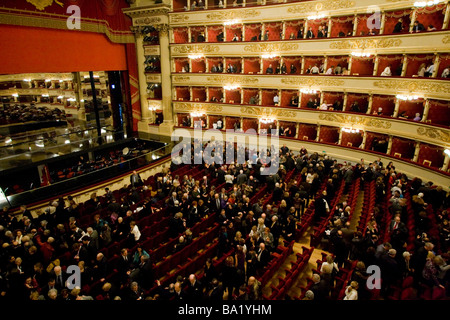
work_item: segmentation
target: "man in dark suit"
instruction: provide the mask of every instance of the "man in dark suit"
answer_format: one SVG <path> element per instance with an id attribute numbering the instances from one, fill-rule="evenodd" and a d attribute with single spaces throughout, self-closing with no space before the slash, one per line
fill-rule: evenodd
<path id="1" fill-rule="evenodd" d="M 221 211 L 222 207 L 222 205 L 220 197 L 218 193 L 216 193 L 213 200 L 211 202 L 211 206 L 210 211 L 213 212 L 217 212 L 217 213 Z"/>
<path id="2" fill-rule="evenodd" d="M 413 30 L 413 32 L 420 32 L 425 30 L 423 23 L 422 25 L 417 19 L 414 23 Z"/>
<path id="3" fill-rule="evenodd" d="M 50 278 L 55 279 L 55 281 L 54 288 L 58 290 L 58 292 L 64 288 L 66 287 L 65 283 L 67 279 L 67 275 L 63 272 L 60 266 L 55 266 L 53 270 L 50 275 Z"/>
<path id="4" fill-rule="evenodd" d="M 186 300 L 195 301 L 201 300 L 203 296 L 203 287 L 201 282 L 197 280 L 195 274 L 191 274 L 188 279 L 187 284 L 187 289 L 185 290 L 186 296 Z"/>
<path id="5" fill-rule="evenodd" d="M 315 37 L 314 33 L 313 31 L 311 27 L 310 26 L 307 32 L 306 37 L 308 39 L 316 38 Z"/>
<path id="6" fill-rule="evenodd" d="M 147 290 L 151 288 L 153 285 L 154 280 L 153 269 L 152 263 L 149 256 L 145 255 L 142 255 L 140 260 L 140 264 L 138 266 L 130 275 L 131 279 L 135 281 L 139 282 L 142 287 L 143 288 Z"/>
<path id="7" fill-rule="evenodd" d="M 138 174 L 135 169 L 130 177 L 130 183 L 132 187 L 137 187 L 142 185 L 143 183 L 141 178 L 139 174 Z"/>
<path id="8" fill-rule="evenodd" d="M 224 33 L 222 32 L 220 32 L 217 36 L 216 38 L 218 42 L 223 42 L 224 40 Z"/>
<path id="9" fill-rule="evenodd" d="M 125 247 L 121 250 L 121 254 L 117 262 L 117 266 L 116 266 L 119 276 L 120 282 L 122 283 L 126 283 L 128 278 L 129 277 L 131 273 L 132 263 L 132 259 L 130 255 L 129 256 L 128 251 Z"/>
<path id="10" fill-rule="evenodd" d="M 396 216 L 393 220 L 391 220 L 389 227 L 389 231 L 391 234 L 394 230 L 399 229 L 401 233 L 406 233 L 407 231 L 405 224 L 402 222 L 401 221 L 400 216 Z"/>
<path id="11" fill-rule="evenodd" d="M 382 292 L 385 297 L 388 297 L 390 287 L 395 284 L 395 282 L 399 280 L 401 275 L 400 269 L 396 260 L 396 249 L 390 249 L 387 255 L 384 255 L 381 259 L 381 268 L 382 288 Z"/>
<path id="12" fill-rule="evenodd" d="M 273 70 L 272 64 L 269 64 L 269 66 L 266 70 L 266 74 L 273 74 L 274 71 Z"/>
<path id="13" fill-rule="evenodd" d="M 300 25 L 299 29 L 297 33 L 297 39 L 303 39 L 304 35 L 303 30 L 303 25 Z"/>
<path id="14" fill-rule="evenodd" d="M 243 172 L 245 171 L 241 170 L 240 171 L 236 179 L 237 184 L 240 186 L 243 184 L 247 183 L 247 175 Z"/>
<path id="15" fill-rule="evenodd" d="M 402 32 L 404 27 L 403 26 L 403 20 L 404 19 L 400 18 L 399 19 L 395 26 L 394 25 L 393 33 L 398 33 Z"/>
<path id="16" fill-rule="evenodd" d="M 176 301 L 185 300 L 186 298 L 184 291 L 182 289 L 182 283 L 180 282 L 176 282 L 174 286 L 174 300 Z"/>
<path id="17" fill-rule="evenodd" d="M 323 279 L 321 279 L 320 275 L 316 274 L 313 274 L 313 279 L 314 283 L 311 287 L 310 289 L 314 294 L 314 300 L 317 301 L 324 301 L 329 295 L 330 288 L 326 281 Z"/>
<path id="18" fill-rule="evenodd" d="M 266 267 L 269 262 L 270 258 L 270 252 L 266 249 L 265 244 L 266 243 L 261 242 L 259 246 L 259 249 L 257 253 L 258 267 L 258 269 L 262 269 L 262 268 Z"/>
<path id="19" fill-rule="evenodd" d="M 126 291 L 124 295 L 125 300 L 131 301 L 142 300 L 143 300 L 144 296 L 143 290 L 140 288 L 138 283 L 136 282 L 132 282 L 129 287 Z"/>

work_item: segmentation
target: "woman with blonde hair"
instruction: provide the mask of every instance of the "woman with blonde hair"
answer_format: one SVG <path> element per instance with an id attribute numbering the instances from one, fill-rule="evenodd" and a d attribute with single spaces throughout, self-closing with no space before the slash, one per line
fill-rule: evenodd
<path id="1" fill-rule="evenodd" d="M 357 290 L 359 286 L 358 283 L 359 282 L 353 281 L 352 280 L 349 286 L 348 285 L 345 291 L 345 296 L 343 300 L 358 300 L 358 292 Z"/>

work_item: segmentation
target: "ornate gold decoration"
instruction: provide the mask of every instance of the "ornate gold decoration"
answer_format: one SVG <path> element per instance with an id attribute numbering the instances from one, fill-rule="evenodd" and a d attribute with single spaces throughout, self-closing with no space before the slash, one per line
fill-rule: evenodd
<path id="1" fill-rule="evenodd" d="M 212 20 L 216 20 L 235 19 L 240 19 L 259 16 L 260 15 L 260 11 L 253 9 L 245 10 L 247 9 L 238 9 L 240 10 L 228 11 L 229 10 L 224 11 L 220 11 L 207 14 L 207 19 Z"/>
<path id="2" fill-rule="evenodd" d="M 248 45 L 244 47 L 244 51 L 251 52 L 271 52 L 284 51 L 288 51 L 297 50 L 298 48 L 298 44 L 290 43 L 260 43 L 256 44 Z"/>
<path id="3" fill-rule="evenodd" d="M 428 79 L 426 80 L 384 80 L 376 81 L 372 84 L 376 87 L 386 89 L 396 90 L 396 91 L 400 90 L 412 92 L 419 92 L 446 93 L 450 93 L 450 83 L 433 81 Z"/>
<path id="4" fill-rule="evenodd" d="M 149 82 L 159 82 L 157 83 L 161 82 L 161 76 L 160 74 L 156 75 L 152 75 L 148 74 L 146 76 L 146 81 Z"/>
<path id="5" fill-rule="evenodd" d="M 338 41 L 330 43 L 330 48 L 333 49 L 373 49 L 384 48 L 397 47 L 401 45 L 402 41 L 399 39 L 386 39 L 366 39 L 350 40 L 346 40 Z"/>
<path id="6" fill-rule="evenodd" d="M 161 22 L 161 18 L 159 17 L 155 17 L 149 18 L 151 17 L 147 17 L 143 18 L 140 18 L 135 20 L 134 23 L 136 25 L 150 25 Z"/>
<path id="7" fill-rule="evenodd" d="M 188 103 L 175 103 L 174 106 L 174 111 L 177 112 L 222 112 L 224 108 L 220 105 L 210 104 Z"/>
<path id="8" fill-rule="evenodd" d="M 160 50 L 159 45 L 153 45 L 149 46 L 145 46 L 144 49 L 144 55 L 148 56 L 149 55 L 158 55 L 160 54 Z"/>
<path id="9" fill-rule="evenodd" d="M 296 116 L 296 112 L 294 111 L 286 110 L 278 108 L 256 107 L 241 107 L 240 110 L 242 114 L 249 115 L 253 115 L 259 117 L 274 118 L 272 117 L 281 118 L 295 118 Z"/>
<path id="10" fill-rule="evenodd" d="M 450 43 L 450 35 L 446 35 L 442 40 L 443 43 L 446 44 Z"/>
<path id="11" fill-rule="evenodd" d="M 331 1 L 315 3 L 316 2 L 310 3 L 303 3 L 299 5 L 293 6 L 288 8 L 287 12 L 294 14 L 311 12 L 316 11 L 327 11 L 340 9 L 353 7 L 356 3 L 354 1 L 346 0 L 334 0 L 336 1 Z"/>
<path id="12" fill-rule="evenodd" d="M 175 75 L 177 76 L 173 76 L 172 80 L 175 82 L 186 82 L 190 81 L 190 77 L 188 76 L 181 76 Z"/>
<path id="13" fill-rule="evenodd" d="M 343 81 L 345 80 L 329 79 L 315 79 L 303 77 L 299 78 L 295 77 L 289 78 L 290 77 L 281 79 L 281 82 L 285 84 L 297 86 L 311 86 L 309 87 L 316 86 L 343 86 L 345 82 Z"/>
<path id="14" fill-rule="evenodd" d="M 155 28 L 159 32 L 160 36 L 167 36 L 169 34 L 169 30 L 170 28 L 168 24 L 158 24 L 160 25 L 156 25 Z"/>
<path id="15" fill-rule="evenodd" d="M 450 142 L 450 133 L 445 131 L 441 129 L 433 128 L 420 127 L 417 129 L 417 133 L 422 136 L 426 136 L 426 137 L 448 143 Z"/>
<path id="16" fill-rule="evenodd" d="M 188 20 L 189 20 L 189 16 L 184 14 L 173 14 L 175 15 L 170 15 L 170 22 L 173 23 L 184 22 Z"/>
<path id="17" fill-rule="evenodd" d="M 238 77 L 226 76 L 210 76 L 206 78 L 208 82 L 218 83 L 225 84 L 231 84 L 229 85 L 236 84 L 255 84 L 259 82 L 258 78 L 252 77 L 244 77 L 236 76 Z"/>
<path id="18" fill-rule="evenodd" d="M 388 121 L 383 120 L 365 116 L 349 115 L 338 114 L 330 113 L 320 114 L 319 117 L 320 120 L 328 121 L 337 123 L 353 125 L 359 125 L 367 127 L 373 127 L 381 129 L 387 129 L 391 128 L 392 124 Z"/>
<path id="19" fill-rule="evenodd" d="M 37 10 L 43 11 L 46 7 L 53 5 L 53 1 L 54 2 L 59 5 L 59 6 L 64 7 L 64 4 L 57 0 L 27 0 L 27 2 L 35 6 Z"/>
<path id="20" fill-rule="evenodd" d="M 220 47 L 216 45 L 183 45 L 181 46 L 174 46 L 173 49 L 173 53 L 183 54 L 194 53 L 213 53 L 218 52 L 220 51 Z"/>

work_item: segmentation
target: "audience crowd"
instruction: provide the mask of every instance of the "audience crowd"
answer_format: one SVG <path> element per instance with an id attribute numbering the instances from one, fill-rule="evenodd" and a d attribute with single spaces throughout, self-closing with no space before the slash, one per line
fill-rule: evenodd
<path id="1" fill-rule="evenodd" d="M 237 148 L 235 155 L 245 154 L 245 164 L 234 163 L 226 165 L 204 163 L 196 166 L 202 174 L 195 178 L 191 175 L 176 175 L 177 169 L 184 167 L 176 161 L 156 175 L 155 180 L 148 184 L 135 171 L 130 178 L 130 185 L 119 199 L 108 189 L 102 197 L 93 194 L 85 204 L 77 204 L 72 197 L 55 199 L 38 217 L 22 205 L 19 215 L 14 216 L 8 207 L 4 207 L 0 220 L 0 298 L 4 300 L 186 300 L 261 300 L 263 285 L 258 279 L 269 263 L 277 247 L 296 240 L 296 225 L 301 221 L 307 207 L 311 204 L 314 210 L 313 224 L 317 224 L 333 211 L 325 238 L 328 248 L 332 254 L 322 266 L 320 274 L 313 275 L 314 284 L 305 294 L 305 299 L 314 300 L 328 299 L 336 278 L 349 263 L 358 261 L 357 270 L 345 290 L 345 300 L 368 299 L 365 281 L 368 276 L 365 268 L 373 264 L 381 266 L 383 297 L 388 300 L 391 286 L 409 276 L 413 276 L 415 288 L 420 291 L 424 286 L 446 288 L 448 296 L 448 249 L 449 233 L 447 209 L 450 205 L 450 196 L 441 189 L 418 179 L 409 180 L 407 176 L 396 171 L 392 163 L 384 166 L 379 159 L 372 163 L 344 164 L 317 153 L 309 154 L 303 146 L 298 152 L 293 152 L 284 144 L 277 153 L 272 147 L 265 155 L 245 148 Z M 218 226 L 216 259 L 208 259 L 200 272 L 178 276 L 175 282 L 163 284 L 154 275 L 155 262 L 150 250 L 142 246 L 144 236 L 141 232 L 146 226 L 139 223 L 144 218 L 162 212 L 169 217 L 169 231 L 171 238 L 178 239 L 172 250 L 176 253 L 193 242 L 191 229 L 203 219 L 213 215 Z M 329 206 L 343 181 L 346 195 L 355 179 L 361 179 L 363 184 L 377 181 L 377 205 L 371 214 L 365 234 L 349 228 L 349 203 L 340 200 L 334 209 Z M 414 251 L 406 250 L 407 230 L 404 225 L 406 211 L 405 192 L 411 193 L 416 221 L 416 237 Z M 81 272 L 81 287 L 70 290 L 65 286 L 68 265 L 77 265 Z M 384 242 L 378 237 L 383 215 L 391 213 L 394 217 L 390 227 L 390 242 Z M 202 144 L 195 142 L 175 159 L 188 163 L 200 154 Z M 432 224 L 423 213 L 428 204 L 432 205 L 439 230 L 437 238 L 428 234 Z M 121 243 L 120 254 L 114 257 L 108 255 L 106 248 L 116 242 Z M 82 209 L 90 208 L 94 218 L 90 224 L 83 224 Z M 102 283 L 98 292 L 85 292 L 85 284 Z M 387 212 L 379 205 L 386 197 L 386 192 L 391 200 Z M 214 156 L 225 156 L 225 150 L 214 144 Z M 266 188 L 263 197 L 250 201 L 262 188 Z M 64 255 L 70 263 L 62 265 L 59 258 Z M 219 258 L 226 258 L 219 266 L 213 263 Z M 271 172 L 269 167 L 278 164 L 278 170 Z M 294 174 L 291 179 L 285 179 L 292 170 Z M 118 277 L 109 277 L 113 271 Z M 327 187 L 320 193 L 322 184 Z M 385 187 L 392 184 L 392 190 Z"/>
<path id="2" fill-rule="evenodd" d="M 20 123 L 34 121 L 46 121 L 65 120 L 66 116 L 65 111 L 57 108 L 51 109 L 47 107 L 36 107 L 33 103 L 29 106 L 25 105 L 13 104 L 3 104 L 3 108 L 0 108 L 0 124 L 7 124 Z"/>

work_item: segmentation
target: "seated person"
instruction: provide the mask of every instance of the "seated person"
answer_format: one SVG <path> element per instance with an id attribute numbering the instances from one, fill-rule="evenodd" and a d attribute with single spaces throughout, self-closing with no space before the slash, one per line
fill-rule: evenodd
<path id="1" fill-rule="evenodd" d="M 416 113 L 415 116 L 416 117 L 412 120 L 417 121 L 421 121 L 421 118 L 420 113 Z"/>
<path id="2" fill-rule="evenodd" d="M 334 109 L 332 110 L 338 111 L 342 111 L 342 105 L 340 100 L 338 100 L 334 102 L 332 108 Z"/>
<path id="3" fill-rule="evenodd" d="M 382 107 L 380 107 L 372 113 L 375 115 L 383 115 L 383 111 Z"/>
<path id="4" fill-rule="evenodd" d="M 289 37 L 289 39 L 292 39 L 290 40 L 295 39 L 296 39 L 295 36 L 296 35 L 292 32 Z"/>
<path id="5" fill-rule="evenodd" d="M 335 67 L 331 66 L 327 69 L 327 70 L 325 74 L 330 75 L 334 74 L 333 73 L 333 68 Z"/>
<path id="6" fill-rule="evenodd" d="M 297 37 L 295 38 L 299 39 L 303 39 L 304 38 L 303 25 L 300 25 L 299 29 L 297 33 Z"/>
<path id="7" fill-rule="evenodd" d="M 391 67 L 391 65 L 388 65 L 383 71 L 381 74 L 381 76 L 392 76 Z"/>
<path id="8" fill-rule="evenodd" d="M 342 31 L 341 30 L 338 34 L 338 37 L 345 37 L 345 33 Z"/>
<path id="9" fill-rule="evenodd" d="M 448 78 L 450 74 L 450 68 L 448 67 L 446 67 L 443 71 L 441 75 L 441 78 Z"/>
<path id="10" fill-rule="evenodd" d="M 295 74 L 297 71 L 297 69 L 294 64 L 291 64 L 290 67 L 290 74 Z"/>
<path id="11" fill-rule="evenodd" d="M 239 36 L 235 33 L 232 39 L 233 42 L 235 42 L 239 41 Z"/>
<path id="12" fill-rule="evenodd" d="M 308 32 L 307 30 L 306 38 L 309 39 L 315 38 L 314 31 L 313 33 L 312 27 L 309 27 Z"/>
<path id="13" fill-rule="evenodd" d="M 406 114 L 406 110 L 405 110 L 401 112 L 398 117 L 403 119 L 407 119 L 408 117 L 407 112 Z"/>
<path id="14" fill-rule="evenodd" d="M 205 36 L 203 32 L 202 32 L 198 35 L 197 40 L 197 42 L 205 42 Z"/>
<path id="15" fill-rule="evenodd" d="M 278 65 L 275 70 L 275 74 L 280 74 L 281 73 L 281 69 L 279 65 Z"/>
<path id="16" fill-rule="evenodd" d="M 340 64 L 339 64 L 335 67 L 334 72 L 337 76 L 338 75 L 342 73 L 342 68 Z"/>
<path id="17" fill-rule="evenodd" d="M 376 31 L 373 29 L 369 29 L 368 35 L 372 36 L 376 35 Z"/>
<path id="18" fill-rule="evenodd" d="M 216 36 L 217 41 L 219 42 L 223 42 L 224 40 L 224 34 L 225 33 L 221 32 Z"/>
<path id="19" fill-rule="evenodd" d="M 279 102 L 279 96 L 276 94 L 273 98 L 274 105 L 277 106 L 278 106 Z"/>
<path id="20" fill-rule="evenodd" d="M 298 107 L 299 99 L 297 95 L 295 95 L 291 97 L 290 106 L 297 107 Z"/>
<path id="21" fill-rule="evenodd" d="M 280 70 L 280 74 L 286 74 L 287 72 L 286 64 L 283 62 L 283 64 L 281 66 Z"/>
<path id="22" fill-rule="evenodd" d="M 328 110 L 329 106 L 332 106 L 328 104 L 327 105 L 327 101 L 325 101 L 317 108 L 320 110 Z"/>
<path id="23" fill-rule="evenodd" d="M 274 71 L 272 65 L 273 64 L 269 64 L 269 66 L 266 70 L 266 74 L 273 74 Z"/>
<path id="24" fill-rule="evenodd" d="M 415 22 L 414 20 L 414 25 L 412 31 L 413 32 L 420 32 L 425 30 L 423 23 L 422 25 L 417 19 Z"/>
<path id="25" fill-rule="evenodd" d="M 319 74 L 320 69 L 319 68 L 316 63 L 311 69 L 311 74 Z"/>
<path id="26" fill-rule="evenodd" d="M 212 74 L 213 73 L 217 73 L 218 72 L 218 68 L 217 65 L 214 64 L 211 69 Z"/>
<path id="27" fill-rule="evenodd" d="M 354 101 L 351 106 L 350 111 L 355 112 L 361 112 L 361 111 L 358 101 Z"/>
<path id="28" fill-rule="evenodd" d="M 316 107 L 312 98 L 311 97 L 307 103 L 306 107 L 309 108 L 313 109 L 316 108 Z"/>
<path id="29" fill-rule="evenodd" d="M 430 24 L 429 26 L 428 24 L 427 31 L 436 31 L 437 30 L 434 26 Z"/>

